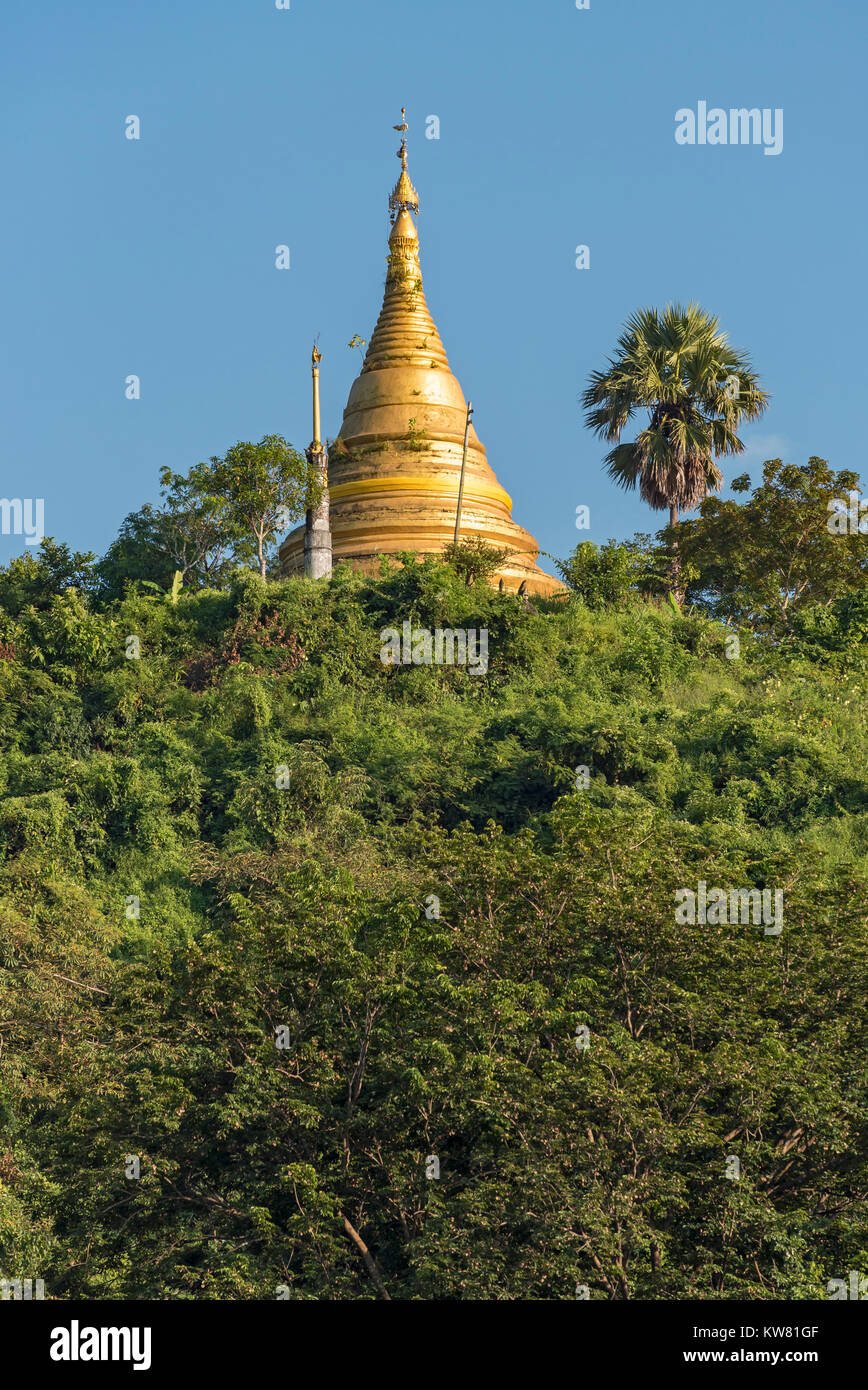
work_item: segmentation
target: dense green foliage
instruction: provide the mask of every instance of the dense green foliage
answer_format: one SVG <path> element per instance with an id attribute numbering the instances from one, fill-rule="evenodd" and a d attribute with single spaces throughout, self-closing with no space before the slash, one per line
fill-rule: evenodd
<path id="1" fill-rule="evenodd" d="M 239 441 L 221 456 L 196 464 L 183 475 L 165 467 L 160 472 L 162 504 L 158 509 L 149 503 L 127 516 L 113 544 L 88 576 L 88 585 L 106 602 L 123 596 L 129 582 L 169 590 L 177 573 L 184 588 L 214 587 L 227 583 L 234 568 L 255 561 L 263 578 L 276 560 L 278 537 L 303 518 L 306 507 L 319 505 L 323 484 L 311 460 L 305 458 L 279 435 L 272 434 L 255 443 Z"/>
<path id="2" fill-rule="evenodd" d="M 827 605 L 868 589 L 868 520 L 851 532 L 830 529 L 838 507 L 843 507 L 860 480 L 853 470 L 834 471 L 826 461 L 814 456 L 801 466 L 770 460 L 764 464 L 762 480 L 745 503 L 708 497 L 699 507 L 699 516 L 678 526 L 678 546 L 689 577 L 687 597 L 703 605 L 711 615 L 741 623 L 769 633 L 785 633 L 793 622 L 798 627 L 807 608 Z M 732 491 L 745 494 L 751 489 L 748 474 L 733 480 Z"/>
<path id="3" fill-rule="evenodd" d="M 65 585 L 88 558 L 54 554 L 51 574 L 32 561 L 0 576 L 0 1274 L 45 1279 L 49 1297 L 272 1298 L 281 1285 L 295 1298 L 568 1299 L 585 1283 L 592 1298 L 824 1298 L 826 1281 L 866 1267 L 866 1104 L 864 1006 L 868 872 L 864 593 L 811 609 L 781 642 L 743 631 L 733 660 L 724 627 L 701 613 L 638 597 L 633 553 L 575 563 L 586 594 L 525 604 L 431 561 L 368 580 L 340 570 L 330 582 L 271 582 L 238 570 L 229 586 L 166 596 L 134 589 L 108 603 Z M 784 889 L 785 928 L 675 924 L 674 890 L 699 882 Z M 447 666 L 383 665 L 379 631 L 403 624 L 489 629 L 488 674 Z"/>

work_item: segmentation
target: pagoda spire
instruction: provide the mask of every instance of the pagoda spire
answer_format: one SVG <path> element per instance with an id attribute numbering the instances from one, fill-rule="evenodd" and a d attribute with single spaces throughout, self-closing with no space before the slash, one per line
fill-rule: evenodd
<path id="1" fill-rule="evenodd" d="M 418 194 L 409 176 L 407 169 L 407 140 L 406 133 L 409 128 L 406 119 L 406 108 L 402 108 L 402 122 L 393 128 L 402 134 L 401 145 L 396 155 L 402 161 L 402 171 L 389 200 L 390 218 L 393 224 L 401 211 L 419 213 L 419 201 Z"/>
<path id="2" fill-rule="evenodd" d="M 419 196 L 410 178 L 407 167 L 406 110 L 402 108 L 402 122 L 393 128 L 403 134 L 397 156 L 401 161 L 401 173 L 388 201 L 390 224 L 388 266 L 383 304 L 365 356 L 363 373 L 387 368 L 399 360 L 410 367 L 449 371 L 449 362 L 439 334 L 426 302 L 423 288 L 418 235 L 413 215 L 419 213 Z"/>

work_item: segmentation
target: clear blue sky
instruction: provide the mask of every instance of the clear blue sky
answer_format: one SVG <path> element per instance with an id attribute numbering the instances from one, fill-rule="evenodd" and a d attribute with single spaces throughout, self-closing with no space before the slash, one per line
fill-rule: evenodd
<path id="1" fill-rule="evenodd" d="M 422 263 L 428 301 L 498 477 L 514 498 L 514 515 L 548 550 L 564 556 L 576 542 L 656 529 L 666 519 L 612 486 L 600 467 L 601 445 L 583 428 L 577 395 L 635 307 L 694 298 L 719 315 L 733 342 L 749 352 L 773 400 L 764 418 L 746 430 L 747 455 L 725 465 L 727 479 L 778 454 L 798 463 L 815 453 L 864 473 L 859 413 L 865 394 L 865 107 L 866 11 L 864 0 L 758 0 L 596 0 L 583 12 L 570 0 L 293 0 L 287 12 L 268 0 L 86 0 L 5 0 L 0 61 L 3 292 L 0 371 L 3 497 L 45 497 L 46 533 L 102 553 L 127 512 L 157 497 L 160 466 L 180 470 L 241 440 L 279 431 L 301 448 L 309 442 L 309 351 L 316 332 L 323 352 L 324 428 L 334 436 L 360 358 L 345 346 L 354 332 L 369 338 L 383 292 L 389 191 L 397 175 L 395 124 L 408 106 L 411 172 L 421 194 Z M 784 152 L 768 157 L 758 147 L 677 146 L 674 112 L 703 100 L 711 106 L 784 109 Z M 0 537 L 0 560 L 25 549 L 22 537 Z M 276 244 L 290 245 L 292 269 L 274 269 Z M 124 378 L 140 375 L 142 400 L 125 400 Z M 575 531 L 575 509 L 591 506 L 591 532 Z M 576 244 L 590 245 L 591 270 L 575 269 Z M 123 138 L 127 115 L 141 117 L 141 140 Z M 440 141 L 424 139 L 425 117 L 440 117 Z"/>

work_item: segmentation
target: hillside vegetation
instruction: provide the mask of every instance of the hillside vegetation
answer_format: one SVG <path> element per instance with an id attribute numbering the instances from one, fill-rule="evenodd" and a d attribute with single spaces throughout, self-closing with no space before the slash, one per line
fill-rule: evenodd
<path id="1" fill-rule="evenodd" d="M 868 807 L 865 602 L 858 594 L 814 610 L 783 636 L 743 630 L 733 658 L 722 622 L 631 592 L 525 603 L 428 560 L 368 580 L 340 570 L 330 582 L 270 581 L 238 569 L 226 587 L 170 594 L 139 589 L 97 604 L 76 588 L 0 592 L 0 1275 L 45 1279 L 47 1297 L 124 1298 L 571 1299 L 583 1284 L 592 1298 L 825 1298 L 827 1280 L 867 1268 L 864 981 L 868 962 Z M 380 631 L 403 625 L 489 630 L 487 674 L 447 665 L 383 665 Z M 699 884 L 784 890 L 784 928 L 675 921 L 675 891 Z"/>

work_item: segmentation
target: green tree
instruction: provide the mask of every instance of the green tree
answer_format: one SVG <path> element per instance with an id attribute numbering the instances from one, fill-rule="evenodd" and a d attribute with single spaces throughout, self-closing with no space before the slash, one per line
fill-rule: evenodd
<path id="1" fill-rule="evenodd" d="M 185 587 L 214 587 L 224 581 L 235 564 L 251 559 L 252 551 L 231 519 L 226 501 L 214 493 L 212 468 L 200 462 L 185 475 L 164 468 L 161 472 L 162 507 L 157 508 L 148 503 L 126 517 L 117 537 L 96 567 L 100 597 L 104 602 L 122 597 L 126 583 L 145 582 L 169 590 L 176 572 L 180 572 Z"/>
<path id="2" fill-rule="evenodd" d="M 744 353 L 731 347 L 717 319 L 692 302 L 686 308 L 676 303 L 662 310 L 644 309 L 631 316 L 605 369 L 593 372 L 582 398 L 587 424 L 598 436 L 615 445 L 603 460 L 611 477 L 626 490 L 638 488 L 643 499 L 653 510 L 669 510 L 671 529 L 677 525 L 680 510 L 693 510 L 710 491 L 720 488 L 722 477 L 714 459 L 744 451 L 736 430 L 740 423 L 758 418 L 769 400 Z M 621 442 L 621 435 L 634 416 L 646 409 L 650 418 L 631 443 Z M 672 585 L 677 597 L 680 592 L 680 569 L 676 539 L 673 532 Z"/>
<path id="3" fill-rule="evenodd" d="M 303 518 L 307 508 L 317 505 L 322 496 L 322 483 L 314 467 L 279 435 L 266 435 L 258 443 L 238 442 L 221 458 L 211 458 L 211 474 L 203 475 L 202 486 L 225 505 L 228 520 L 237 533 L 253 545 L 261 577 L 266 578 L 269 551 L 278 535 Z"/>
<path id="4" fill-rule="evenodd" d="M 590 541 L 580 542 L 566 560 L 551 557 L 567 587 L 579 596 L 588 607 L 594 608 L 623 603 L 630 597 L 659 593 L 665 582 L 659 574 L 659 561 L 648 536 L 640 535 L 627 542 L 609 541 L 601 547 Z"/>
<path id="5" fill-rule="evenodd" d="M 30 551 L 13 558 L 5 568 L 0 569 L 0 607 L 14 617 L 30 606 L 40 611 L 49 608 L 54 597 L 61 595 L 67 588 L 74 588 L 86 595 L 92 592 L 95 586 L 94 562 L 96 557 L 92 552 L 72 552 L 66 543 L 46 537 L 42 542 L 35 557 Z"/>
<path id="6" fill-rule="evenodd" d="M 850 470 L 834 471 L 826 460 L 812 456 L 806 465 L 785 464 L 779 458 L 764 463 L 763 480 L 745 503 L 709 497 L 701 504 L 699 518 L 682 523 L 678 533 L 681 556 L 695 576 L 688 582 L 687 597 L 701 604 L 716 617 L 744 623 L 762 632 L 779 632 L 791 625 L 795 613 L 812 604 L 828 605 L 845 594 L 864 588 L 868 582 L 868 536 L 856 530 L 838 534 L 828 529 L 836 503 L 847 503 L 847 493 L 858 488 L 859 476 Z M 750 479 L 746 473 L 732 481 L 733 491 L 740 494 L 750 491 Z"/>
<path id="7" fill-rule="evenodd" d="M 186 584 L 190 575 L 207 587 L 224 578 L 232 565 L 251 557 L 251 546 L 241 523 L 235 513 L 223 479 L 213 459 L 210 464 L 204 462 L 193 466 L 186 475 L 175 473 L 167 468 L 161 470 L 161 491 L 166 503 L 159 514 L 163 549 Z"/>
<path id="8" fill-rule="evenodd" d="M 169 555 L 170 547 L 165 514 L 147 502 L 139 509 L 127 515 L 115 539 L 94 568 L 99 583 L 97 591 L 100 601 L 106 603 L 122 598 L 127 584 L 142 581 L 158 584 L 162 588 L 169 589 L 176 566 L 174 558 Z"/>

